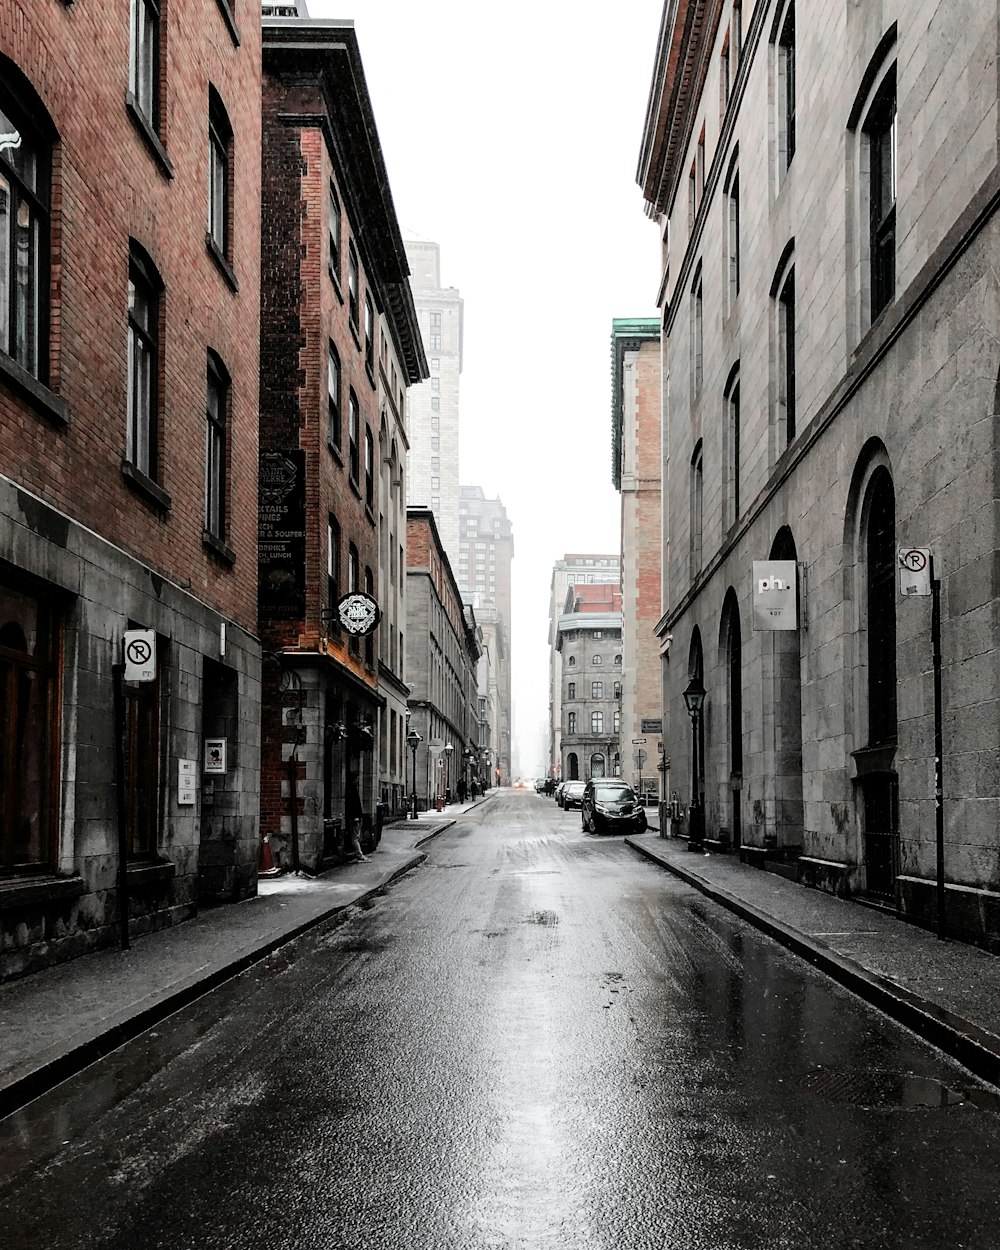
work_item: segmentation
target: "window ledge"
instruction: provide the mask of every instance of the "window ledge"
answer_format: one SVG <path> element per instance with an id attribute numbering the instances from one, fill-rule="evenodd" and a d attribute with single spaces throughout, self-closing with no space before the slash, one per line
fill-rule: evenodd
<path id="1" fill-rule="evenodd" d="M 209 531 L 204 530 L 202 537 L 203 544 L 210 553 L 223 563 L 231 567 L 235 564 L 236 559 L 235 552 L 217 536 Z"/>
<path id="2" fill-rule="evenodd" d="M 87 891 L 83 879 L 77 876 L 63 877 L 45 875 L 33 877 L 25 876 L 0 880 L 0 911 L 9 910 L 25 906 L 32 906 L 48 902 L 80 897 Z"/>
<path id="3" fill-rule="evenodd" d="M 342 452 L 336 443 L 328 440 L 327 446 L 329 451 L 339 466 L 343 469 L 344 463 Z"/>
<path id="4" fill-rule="evenodd" d="M 368 379 L 373 390 L 377 389 L 376 379 L 373 365 L 366 359 L 365 366 Z"/>
<path id="5" fill-rule="evenodd" d="M 222 15 L 235 47 L 239 47 L 241 42 L 240 33 L 231 6 L 230 0 L 217 0 L 218 7 Z"/>
<path id="6" fill-rule="evenodd" d="M 127 876 L 129 887 L 137 887 L 150 886 L 174 879 L 176 870 L 174 862 L 163 860 L 146 861 L 138 860 L 127 863 Z"/>
<path id="7" fill-rule="evenodd" d="M 376 524 L 376 520 L 372 506 L 366 502 L 365 509 L 366 516 L 370 524 L 374 527 Z"/>
<path id="8" fill-rule="evenodd" d="M 362 343 L 359 328 L 354 321 L 349 321 L 352 336 L 359 352 L 362 352 Z"/>
<path id="9" fill-rule="evenodd" d="M 166 512 L 171 508 L 171 499 L 169 494 L 160 486 L 136 466 L 127 460 L 123 460 L 121 464 L 122 474 L 126 481 L 145 501 Z"/>
<path id="10" fill-rule="evenodd" d="M 342 305 L 345 303 L 340 280 L 332 264 L 328 264 L 328 273 L 339 301 Z"/>
<path id="11" fill-rule="evenodd" d="M 127 92 L 125 99 L 126 109 L 134 125 L 143 139 L 163 174 L 171 180 L 174 176 L 174 169 L 161 140 L 140 108 L 131 92 Z"/>
<path id="12" fill-rule="evenodd" d="M 353 477 L 349 477 L 349 482 L 351 490 L 360 501 L 362 498 L 362 493 L 358 481 Z"/>
<path id="13" fill-rule="evenodd" d="M 70 415 L 67 403 L 5 353 L 0 352 L 0 378 L 5 382 L 34 408 L 58 426 L 62 427 L 70 424 Z"/>
<path id="14" fill-rule="evenodd" d="M 237 293 L 239 289 L 239 283 L 230 263 L 210 232 L 206 232 L 206 248 L 233 293 Z"/>

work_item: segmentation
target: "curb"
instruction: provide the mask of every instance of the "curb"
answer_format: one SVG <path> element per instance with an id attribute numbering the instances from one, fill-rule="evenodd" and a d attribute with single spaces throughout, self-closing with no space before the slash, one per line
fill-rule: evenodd
<path id="1" fill-rule="evenodd" d="M 684 881 L 801 957 L 870 1004 L 876 1007 L 955 1059 L 977 1076 L 995 1085 L 1000 1085 L 1000 1038 L 958 1015 L 898 985 L 849 958 L 834 951 L 824 943 L 784 924 L 774 917 L 689 870 L 661 859 L 649 848 L 637 844 L 627 837 L 625 841 L 632 849 Z"/>
<path id="2" fill-rule="evenodd" d="M 426 854 L 416 852 L 378 883 L 349 901 L 329 908 L 240 956 L 231 963 L 169 993 L 162 999 L 10 1083 L 0 1090 L 0 1120 L 23 1108 L 27 1104 L 153 1026 L 264 959 L 278 949 L 351 907 L 357 906 L 383 891 L 393 882 L 425 861 Z M 421 839 L 414 849 L 443 831 L 446 825 Z"/>

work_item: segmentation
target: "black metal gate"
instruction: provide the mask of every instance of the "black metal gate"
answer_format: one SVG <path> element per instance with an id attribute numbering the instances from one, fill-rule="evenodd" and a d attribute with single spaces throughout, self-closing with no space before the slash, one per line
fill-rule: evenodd
<path id="1" fill-rule="evenodd" d="M 900 861 L 898 815 L 898 781 L 896 773 L 875 773 L 864 778 L 863 785 L 864 807 L 864 850 L 866 877 L 866 893 L 876 899 L 896 903 L 896 879 L 900 871 Z"/>

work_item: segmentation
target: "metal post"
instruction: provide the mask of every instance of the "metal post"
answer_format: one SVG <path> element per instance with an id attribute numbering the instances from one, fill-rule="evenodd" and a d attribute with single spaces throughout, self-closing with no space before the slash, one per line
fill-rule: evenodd
<path id="1" fill-rule="evenodd" d="M 936 853 L 937 883 L 936 887 L 937 903 L 937 933 L 939 938 L 946 937 L 945 908 L 944 836 L 943 790 L 942 658 L 941 653 L 941 581 L 933 575 L 933 556 L 931 562 L 932 622 L 932 639 L 934 686 L 935 782 Z"/>
<path id="2" fill-rule="evenodd" d="M 120 942 L 122 951 L 130 949 L 129 932 L 129 900 L 127 862 L 128 856 L 128 835 L 125 810 L 124 741 L 125 726 L 123 681 L 124 663 L 112 663 L 116 816 L 118 841 L 117 889 L 119 914 Z"/>

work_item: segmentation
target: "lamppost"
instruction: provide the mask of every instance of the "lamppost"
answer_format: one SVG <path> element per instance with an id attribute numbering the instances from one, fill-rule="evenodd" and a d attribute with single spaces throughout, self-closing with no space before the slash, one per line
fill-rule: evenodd
<path id="1" fill-rule="evenodd" d="M 700 748 L 702 716 L 706 692 L 700 675 L 695 674 L 682 694 L 692 723 L 692 799 L 689 832 L 688 849 L 701 849 L 704 835 L 704 795 L 703 762 Z"/>
<path id="2" fill-rule="evenodd" d="M 491 756 L 489 750 L 484 750 L 481 757 L 484 765 L 484 788 L 491 788 L 491 776 L 490 772 Z"/>
<path id="3" fill-rule="evenodd" d="M 410 748 L 412 755 L 412 819 L 418 819 L 417 806 L 417 794 L 416 775 L 417 763 L 416 758 L 418 745 L 422 740 L 421 736 L 411 729 L 405 738 Z"/>
<path id="4" fill-rule="evenodd" d="M 451 798 L 450 789 L 450 761 L 454 748 L 452 742 L 447 742 L 443 749 L 445 754 L 446 760 L 445 791 L 445 798 L 446 802 L 450 802 Z"/>

